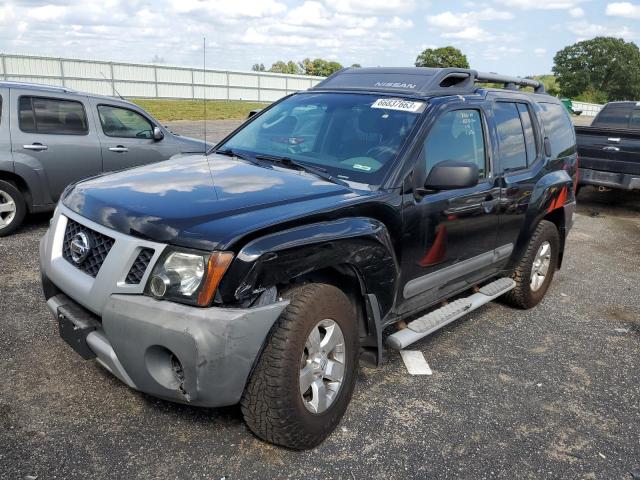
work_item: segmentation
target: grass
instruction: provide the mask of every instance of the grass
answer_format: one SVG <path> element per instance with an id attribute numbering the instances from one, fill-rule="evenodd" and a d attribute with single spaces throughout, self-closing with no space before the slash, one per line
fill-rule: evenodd
<path id="1" fill-rule="evenodd" d="M 204 104 L 202 100 L 158 99 L 128 99 L 148 112 L 153 116 L 160 121 L 191 120 L 204 120 Z M 245 119 L 250 110 L 266 107 L 267 103 L 249 102 L 244 101 L 208 100 L 206 104 L 207 116 L 207 120 Z"/>

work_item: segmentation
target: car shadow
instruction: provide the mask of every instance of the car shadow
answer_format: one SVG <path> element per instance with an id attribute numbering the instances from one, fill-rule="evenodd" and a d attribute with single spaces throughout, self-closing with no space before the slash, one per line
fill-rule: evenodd
<path id="1" fill-rule="evenodd" d="M 615 190 L 599 191 L 596 187 L 590 186 L 583 186 L 580 191 L 577 197 L 577 213 L 593 216 L 597 216 L 604 214 L 617 216 L 636 215 L 640 213 L 640 191 Z"/>

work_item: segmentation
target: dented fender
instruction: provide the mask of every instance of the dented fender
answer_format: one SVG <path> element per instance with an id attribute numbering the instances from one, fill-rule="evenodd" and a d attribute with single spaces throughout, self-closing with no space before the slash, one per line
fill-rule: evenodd
<path id="1" fill-rule="evenodd" d="M 375 294 L 380 308 L 380 317 L 384 316 L 392 307 L 399 275 L 399 267 L 386 226 L 380 221 L 365 217 L 350 217 L 331 221 L 321 222 L 300 226 L 264 236 L 251 241 L 240 250 L 220 285 L 219 292 L 224 303 L 249 298 L 274 285 L 285 283 L 299 276 L 331 267 L 349 266 L 357 273 L 363 294 Z"/>

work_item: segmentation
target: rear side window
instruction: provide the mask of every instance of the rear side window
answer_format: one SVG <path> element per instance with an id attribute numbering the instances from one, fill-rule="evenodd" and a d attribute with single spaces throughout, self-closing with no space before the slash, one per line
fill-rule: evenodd
<path id="1" fill-rule="evenodd" d="M 519 110 L 516 103 L 502 102 L 497 102 L 494 107 L 494 117 L 498 134 L 501 165 L 503 171 L 509 171 L 521 169 L 527 167 L 527 151 L 524 132 Z"/>
<path id="2" fill-rule="evenodd" d="M 551 154 L 552 158 L 556 158 L 568 156 L 576 152 L 576 145 L 574 128 L 570 118 L 565 108 L 560 104 L 540 102 L 542 121 L 543 119 L 545 133 L 548 138 L 551 145 Z"/>
<path id="3" fill-rule="evenodd" d="M 598 115 L 594 122 L 594 125 L 613 128 L 625 128 L 629 125 L 629 121 L 631 116 L 633 107 L 625 105 L 617 105 L 613 104 L 604 107 L 602 111 Z"/>
<path id="4" fill-rule="evenodd" d="M 526 149 L 528 165 L 530 165 L 535 161 L 538 152 L 536 138 L 531 115 L 528 106 L 522 103 L 518 103 L 517 106 L 519 112 L 525 138 Z"/>
<path id="5" fill-rule="evenodd" d="M 88 130 L 87 120 L 84 108 L 81 102 L 60 99 L 23 96 L 19 100 L 19 127 L 23 132 L 49 134 L 82 135 L 87 134 Z"/>
<path id="6" fill-rule="evenodd" d="M 637 109 L 633 111 L 629 124 L 629 128 L 636 129 L 640 129 L 640 109 Z M 0 98 L 0 102 L 1 104 L 1 100 Z"/>
<path id="7" fill-rule="evenodd" d="M 111 137 L 149 139 L 153 139 L 153 127 L 147 119 L 138 113 L 128 109 L 104 105 L 99 105 L 98 110 L 100 120 L 104 134 Z"/>
<path id="8" fill-rule="evenodd" d="M 477 164 L 480 178 L 486 178 L 486 163 L 485 146 L 481 116 L 479 110 L 455 110 L 443 114 L 432 127 L 425 141 L 423 151 L 426 164 L 426 174 L 428 175 L 433 166 L 443 161 L 451 160 L 468 162 Z"/>

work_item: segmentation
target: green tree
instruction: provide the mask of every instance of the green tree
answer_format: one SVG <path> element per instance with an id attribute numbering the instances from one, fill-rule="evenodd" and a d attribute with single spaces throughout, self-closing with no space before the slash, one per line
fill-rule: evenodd
<path id="1" fill-rule="evenodd" d="M 415 62 L 415 67 L 432 67 L 441 68 L 448 67 L 469 68 L 469 64 L 466 56 L 458 49 L 452 46 L 443 47 L 434 49 L 428 48 L 418 55 Z"/>
<path id="2" fill-rule="evenodd" d="M 343 67 L 340 63 L 317 58 L 313 60 L 307 58 L 298 63 L 304 75 L 319 76 L 326 77 L 343 68 Z"/>
<path id="3" fill-rule="evenodd" d="M 566 47 L 555 54 L 553 71 L 557 78 L 560 88 L 560 93 L 564 96 L 601 103 L 618 100 L 635 100 L 640 99 L 640 51 L 634 43 L 611 37 L 597 37 L 590 40 L 582 41 Z"/>
<path id="4" fill-rule="evenodd" d="M 301 71 L 298 65 L 294 61 L 290 61 L 286 62 L 281 60 L 274 63 L 268 71 L 273 73 L 294 74 L 300 74 Z"/>
<path id="5" fill-rule="evenodd" d="M 260 63 L 257 63 L 253 65 L 251 69 L 253 71 L 259 72 L 263 72 L 266 70 L 264 64 Z"/>

